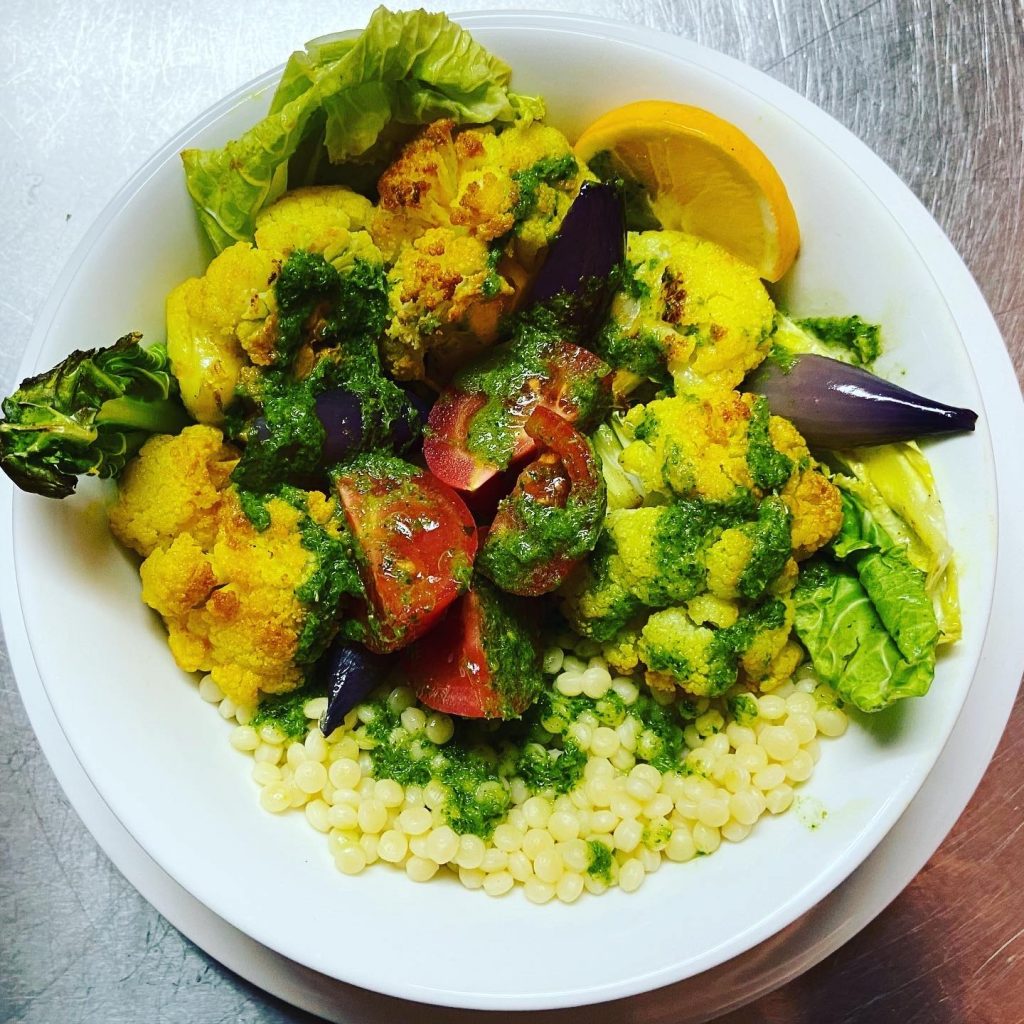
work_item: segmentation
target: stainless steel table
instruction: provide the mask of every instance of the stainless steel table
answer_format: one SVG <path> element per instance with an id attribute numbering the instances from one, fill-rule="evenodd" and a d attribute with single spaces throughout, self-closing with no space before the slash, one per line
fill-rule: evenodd
<path id="1" fill-rule="evenodd" d="M 603 0 L 547 4 L 534 4 L 639 22 L 684 35 L 764 69 L 834 114 L 889 162 L 939 220 L 981 285 L 1011 350 L 1019 378 L 1024 372 L 1024 4 L 1019 0 L 733 0 Z M 266 9 L 238 1 L 149 3 L 129 0 L 7 0 L 0 11 L 0 220 L 6 286 L 0 290 L 0 393 L 9 392 L 36 313 L 73 246 L 118 186 L 173 131 L 218 98 L 317 34 L 363 21 L 375 4 L 354 0 L 338 6 L 282 3 Z M 114 870 L 67 804 L 36 743 L 19 700 L 4 648 L 0 648 L 0 1021 L 30 1024 L 93 1022 L 268 1022 L 312 1020 L 250 987 L 210 959 L 164 921 Z M 904 894 L 864 932 L 798 981 L 725 1019 L 732 1024 L 784 1021 L 1020 1024 L 1024 1012 L 1024 699 L 1019 698 L 1009 728 L 987 777 L 952 835 Z M 457 4 L 462 9 L 522 6 L 491 2 Z"/>

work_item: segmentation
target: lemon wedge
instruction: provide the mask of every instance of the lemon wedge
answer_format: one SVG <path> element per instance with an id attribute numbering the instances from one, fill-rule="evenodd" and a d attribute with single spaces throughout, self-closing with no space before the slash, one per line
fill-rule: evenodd
<path id="1" fill-rule="evenodd" d="M 760 148 L 735 125 L 702 108 L 665 101 L 641 101 L 618 107 L 602 116 L 585 130 L 574 147 L 577 159 L 609 169 L 626 180 L 628 188 L 642 188 L 662 228 L 683 230 L 717 243 L 754 268 L 768 281 L 778 281 L 793 263 L 800 245 L 797 219 L 781 177 Z"/>

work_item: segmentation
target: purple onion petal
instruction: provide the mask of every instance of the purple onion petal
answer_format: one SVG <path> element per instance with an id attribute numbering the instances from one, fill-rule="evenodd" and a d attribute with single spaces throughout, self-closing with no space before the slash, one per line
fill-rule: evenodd
<path id="1" fill-rule="evenodd" d="M 621 194 L 614 185 L 586 181 L 569 209 L 529 292 L 527 305 L 548 301 L 562 292 L 577 296 L 593 280 L 604 283 L 603 287 L 590 284 L 595 290 L 577 314 L 585 323 L 579 323 L 581 327 L 594 326 L 611 296 L 610 277 L 613 271 L 624 259 L 626 239 L 625 214 Z"/>
<path id="2" fill-rule="evenodd" d="M 329 465 L 340 461 L 359 449 L 363 433 L 362 406 L 358 397 L 352 392 L 343 388 L 335 388 L 317 395 L 315 402 L 316 414 L 325 431 L 322 461 Z"/>
<path id="3" fill-rule="evenodd" d="M 319 667 L 328 685 L 328 705 L 320 720 L 320 728 L 324 736 L 328 736 L 343 723 L 345 716 L 380 684 L 389 670 L 390 662 L 386 657 L 373 653 L 361 645 L 352 642 L 337 640 L 328 650 L 320 661 Z"/>
<path id="4" fill-rule="evenodd" d="M 978 414 L 968 409 L 950 406 L 913 393 L 856 366 L 814 354 L 794 355 L 792 364 L 785 368 L 769 359 L 744 381 L 743 390 L 766 396 L 772 413 L 790 420 L 811 446 L 837 449 L 910 440 L 940 434 L 973 430 Z"/>

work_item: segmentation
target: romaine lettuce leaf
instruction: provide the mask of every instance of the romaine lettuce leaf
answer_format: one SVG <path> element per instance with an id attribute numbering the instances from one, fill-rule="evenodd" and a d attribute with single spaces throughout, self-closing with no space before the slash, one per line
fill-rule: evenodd
<path id="1" fill-rule="evenodd" d="M 288 188 L 288 163 L 301 145 L 311 143 L 319 155 L 321 138 L 330 162 L 337 163 L 367 155 L 391 122 L 414 125 L 449 116 L 459 123 L 509 123 L 519 118 L 543 116 L 542 100 L 515 95 L 508 90 L 511 72 L 507 65 L 474 41 L 469 34 L 443 15 L 421 11 L 393 12 L 378 7 L 360 36 L 353 38 L 325 37 L 290 57 L 267 117 L 219 150 L 186 150 L 182 153 L 187 187 L 215 252 L 253 236 L 256 213 Z"/>
<path id="2" fill-rule="evenodd" d="M 926 574 L 911 563 L 906 546 L 895 542 L 870 511 L 854 494 L 843 492 L 843 523 L 829 550 L 839 564 L 824 556 L 803 568 L 794 596 L 796 630 L 821 677 L 862 711 L 876 711 L 903 697 L 924 695 L 933 679 L 939 628 L 926 586 Z"/>
<path id="3" fill-rule="evenodd" d="M 909 660 L 904 657 L 855 571 L 826 558 L 819 557 L 803 568 L 793 595 L 795 606 L 794 626 L 801 641 L 807 649 L 818 676 L 833 687 L 840 697 L 866 713 L 878 711 L 905 697 L 925 695 L 933 677 L 934 659 Z"/>
<path id="4" fill-rule="evenodd" d="M 829 457 L 843 472 L 832 479 L 844 492 L 855 495 L 895 542 L 904 546 L 912 564 L 927 574 L 926 589 L 934 607 L 940 630 L 939 644 L 956 642 L 962 631 L 956 568 L 946 530 L 945 518 L 928 461 L 914 442 L 859 448 L 856 452 L 839 453 Z"/>

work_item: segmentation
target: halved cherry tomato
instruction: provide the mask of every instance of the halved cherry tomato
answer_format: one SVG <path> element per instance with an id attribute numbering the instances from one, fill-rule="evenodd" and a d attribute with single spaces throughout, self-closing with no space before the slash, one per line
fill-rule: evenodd
<path id="1" fill-rule="evenodd" d="M 520 604 L 514 599 L 500 594 L 484 580 L 477 578 L 469 592 L 462 596 L 433 630 L 405 652 L 403 666 L 420 702 L 437 711 L 468 718 L 507 718 L 519 716 L 536 697 L 543 685 L 534 634 Z"/>
<path id="2" fill-rule="evenodd" d="M 555 590 L 570 574 L 575 566 L 595 546 L 606 511 L 605 488 L 590 441 L 570 424 L 548 408 L 537 407 L 527 422 L 526 431 L 546 449 L 522 471 L 511 494 L 499 504 L 497 514 L 482 544 L 478 561 L 478 569 L 505 591 L 524 596 L 537 596 Z"/>
<path id="3" fill-rule="evenodd" d="M 367 596 L 367 647 L 381 653 L 397 651 L 428 631 L 468 584 L 477 547 L 476 527 L 466 505 L 453 490 L 427 472 L 395 460 L 358 460 L 337 477 L 337 488 L 353 538 Z"/>
<path id="4" fill-rule="evenodd" d="M 541 406 L 551 409 L 570 422 L 579 422 L 586 428 L 602 419 L 610 405 L 612 372 L 598 356 L 570 342 L 559 340 L 552 343 L 544 360 L 544 372 L 509 377 L 516 381 L 514 392 L 507 394 L 488 394 L 464 391 L 455 384 L 444 391 L 431 410 L 424 445 L 424 456 L 431 471 L 449 485 L 465 491 L 475 491 L 501 471 L 522 460 L 536 450 L 536 443 L 524 427 L 534 409 Z M 510 435 L 507 446 L 512 455 L 507 465 L 502 466 L 471 450 L 469 435 L 474 418 L 491 401 L 500 402 L 508 412 L 507 422 Z M 513 363 L 517 357 L 514 346 L 507 348 L 504 358 Z"/>

